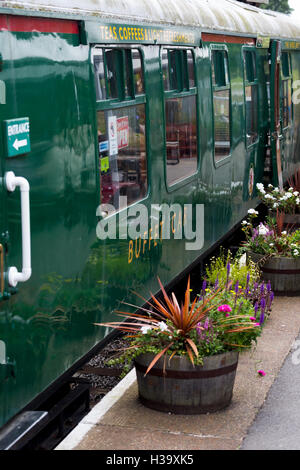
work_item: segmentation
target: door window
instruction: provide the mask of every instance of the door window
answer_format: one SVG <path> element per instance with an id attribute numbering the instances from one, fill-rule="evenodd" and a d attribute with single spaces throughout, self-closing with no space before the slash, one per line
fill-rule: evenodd
<path id="1" fill-rule="evenodd" d="M 245 108 L 246 136 L 246 141 L 247 147 L 257 142 L 258 138 L 258 81 L 257 77 L 256 56 L 256 52 L 249 50 L 243 50 L 244 72 L 244 86 Z"/>
<path id="2" fill-rule="evenodd" d="M 292 80 L 291 61 L 291 57 L 289 52 L 283 52 L 282 55 L 282 112 L 283 128 L 287 128 L 291 124 L 292 120 Z"/>
<path id="3" fill-rule="evenodd" d="M 122 204 L 129 205 L 144 198 L 147 194 L 148 189 L 146 147 L 146 127 L 144 83 L 144 76 L 140 51 L 136 49 L 95 48 L 93 52 L 96 86 L 98 147 L 100 180 L 101 193 L 100 198 L 102 204 L 112 204 L 116 210 L 122 209 Z M 120 196 L 127 196 L 127 204 L 125 198 Z"/>
<path id="4" fill-rule="evenodd" d="M 194 55 L 192 50 L 188 49 L 163 49 L 161 58 L 164 89 L 165 106 L 166 142 L 166 170 L 167 184 L 171 185 L 189 177 L 196 173 L 198 164 L 197 157 L 197 113 L 196 100 L 197 90 L 195 86 Z"/>
<path id="5" fill-rule="evenodd" d="M 215 163 L 230 155 L 231 145 L 231 109 L 231 94 L 229 74 L 228 57 L 226 50 L 214 48 L 211 52 L 212 82 L 213 92 L 213 104 L 214 126 L 214 153 Z"/>

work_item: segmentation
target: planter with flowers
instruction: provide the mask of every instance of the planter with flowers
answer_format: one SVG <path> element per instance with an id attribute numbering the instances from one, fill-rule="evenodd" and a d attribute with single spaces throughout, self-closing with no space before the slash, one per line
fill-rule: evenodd
<path id="1" fill-rule="evenodd" d="M 294 230 L 300 227 L 300 192 L 291 185 L 288 190 L 280 189 L 278 187 L 274 187 L 270 184 L 265 188 L 262 183 L 257 183 L 256 186 L 261 200 L 267 207 L 272 218 L 275 219 L 278 213 L 280 214 L 284 214 L 283 219 L 284 226 L 293 230 Z"/>
<path id="2" fill-rule="evenodd" d="M 191 303 L 189 280 L 183 304 L 180 306 L 175 295 L 168 296 L 160 282 L 163 301 L 153 296 L 147 307 L 140 309 L 141 313 L 133 314 L 126 312 L 118 312 L 122 316 L 132 319 L 121 324 L 115 322 L 103 324 L 127 332 L 130 345 L 115 362 L 123 362 L 128 365 L 134 362 L 136 369 L 140 401 L 148 407 L 161 411 L 182 414 L 196 414 L 216 411 L 229 405 L 231 400 L 239 352 L 251 348 L 261 333 L 265 318 L 269 311 L 272 300 L 271 292 L 264 285 L 264 292 L 258 285 L 250 290 L 250 275 L 244 288 L 238 283 L 233 287 L 228 275 L 224 288 L 218 286 L 208 287 L 205 280 L 201 292 Z"/>
<path id="3" fill-rule="evenodd" d="M 291 296 L 300 294 L 300 230 L 298 229 L 289 233 L 284 229 L 283 214 L 277 214 L 276 221 L 271 217 L 267 218 L 266 222 L 261 223 L 257 226 L 254 225 L 254 220 L 259 213 L 253 209 L 248 210 L 248 219 L 242 222 L 244 232 L 246 236 L 246 240 L 243 244 L 243 249 L 251 259 L 258 264 L 262 272 L 262 276 L 263 280 L 271 282 L 274 292 L 279 295 L 286 295 Z"/>

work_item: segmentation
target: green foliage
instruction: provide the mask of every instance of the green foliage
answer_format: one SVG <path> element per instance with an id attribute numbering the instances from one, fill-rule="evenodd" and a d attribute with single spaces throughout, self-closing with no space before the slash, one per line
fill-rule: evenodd
<path id="1" fill-rule="evenodd" d="M 223 291 L 218 294 L 214 300 L 215 307 L 211 312 L 210 317 L 217 327 L 218 340 L 222 342 L 223 352 L 235 349 L 242 351 L 246 348 L 251 348 L 252 344 L 257 341 L 257 337 L 261 335 L 262 327 L 256 319 L 256 315 L 254 306 L 250 297 L 247 298 L 245 294 L 244 289 L 240 289 L 236 292 L 231 289 L 228 291 Z M 218 310 L 219 305 L 225 305 L 231 309 L 230 313 L 223 312 Z"/>
<path id="2" fill-rule="evenodd" d="M 289 4 L 288 0 L 269 0 L 269 4 L 267 5 L 261 5 L 261 7 L 259 8 L 266 9 L 267 9 L 284 13 L 289 14 L 294 10 L 289 6 Z"/>
<path id="3" fill-rule="evenodd" d="M 260 272 L 256 265 L 253 261 L 247 260 L 244 264 L 239 257 L 234 258 L 229 250 L 227 253 L 222 248 L 219 256 L 211 258 L 209 265 L 206 265 L 205 278 L 210 286 L 214 286 L 217 284 L 219 287 L 224 288 L 227 280 L 227 267 L 230 262 L 230 275 L 229 279 L 232 284 L 235 285 L 237 280 L 242 287 L 246 287 L 247 281 L 247 277 L 249 274 L 249 287 L 251 288 L 255 282 L 257 282 L 260 276 Z"/>

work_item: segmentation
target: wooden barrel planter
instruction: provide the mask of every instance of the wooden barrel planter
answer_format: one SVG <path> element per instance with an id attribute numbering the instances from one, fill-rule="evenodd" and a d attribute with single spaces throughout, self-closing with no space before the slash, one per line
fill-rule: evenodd
<path id="1" fill-rule="evenodd" d="M 248 255 L 254 262 L 259 264 L 259 267 L 262 272 L 262 278 L 265 282 L 270 281 L 273 290 L 275 294 L 283 296 L 296 296 L 300 295 L 300 259 L 284 257 L 272 257 L 268 259 L 262 264 L 264 256 L 253 252 L 249 252 Z"/>
<path id="2" fill-rule="evenodd" d="M 284 214 L 283 224 L 283 228 L 284 230 L 288 230 L 292 232 L 300 228 L 300 214 Z M 271 212 L 271 216 L 275 218 L 276 218 L 276 212 Z"/>
<path id="3" fill-rule="evenodd" d="M 155 355 L 149 354 L 142 354 L 136 358 L 135 363 L 140 401 L 147 407 L 164 412 L 170 412 L 176 414 L 199 414 L 216 411 L 224 408 L 230 404 L 232 395 L 238 361 L 238 352 L 233 351 L 204 358 L 203 366 L 193 366 L 189 359 L 185 357 L 175 356 L 169 361 L 168 357 L 165 362 L 165 375 L 164 371 L 164 358 L 161 358 L 145 376 L 146 369 Z"/>
<path id="4" fill-rule="evenodd" d="M 284 225 L 285 229 L 289 229 L 289 228 L 293 231 L 299 229 L 300 227 L 300 214 L 285 214 L 284 219 Z"/>

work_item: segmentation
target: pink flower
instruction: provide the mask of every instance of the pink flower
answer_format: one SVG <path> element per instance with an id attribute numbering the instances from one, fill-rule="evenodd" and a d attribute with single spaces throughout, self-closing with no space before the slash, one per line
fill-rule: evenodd
<path id="1" fill-rule="evenodd" d="M 225 317 L 229 317 L 230 316 L 228 312 L 227 314 L 226 312 Z"/>
<path id="2" fill-rule="evenodd" d="M 254 317 L 250 317 L 251 322 L 252 321 L 256 321 L 256 318 Z"/>
<path id="3" fill-rule="evenodd" d="M 219 305 L 218 310 L 220 312 L 232 312 L 232 308 L 229 305 L 225 304 L 220 306 Z"/>
<path id="4" fill-rule="evenodd" d="M 265 376 L 266 374 L 264 370 L 258 370 L 257 373 L 261 376 Z"/>
<path id="5" fill-rule="evenodd" d="M 260 323 L 255 323 L 255 326 L 259 326 L 260 327 L 261 326 Z"/>

